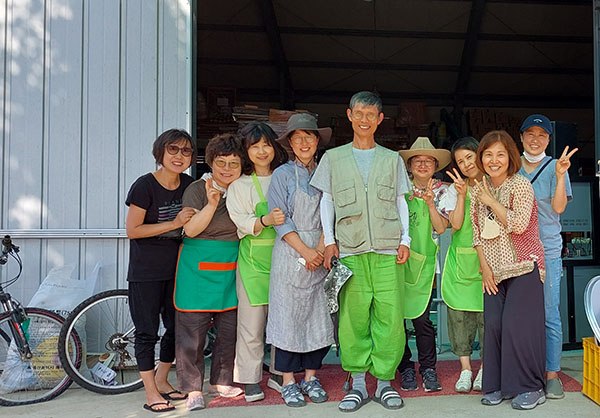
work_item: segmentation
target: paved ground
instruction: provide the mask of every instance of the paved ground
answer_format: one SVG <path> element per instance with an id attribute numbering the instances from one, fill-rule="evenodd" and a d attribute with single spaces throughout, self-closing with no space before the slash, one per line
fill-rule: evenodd
<path id="1" fill-rule="evenodd" d="M 336 402 L 329 402 L 320 405 L 310 404 L 303 408 L 293 409 L 284 405 L 213 408 L 189 413 L 185 408 L 185 402 L 176 402 L 176 411 L 160 414 L 161 418 L 190 416 L 218 418 L 319 417 L 327 416 L 352 417 L 367 417 L 372 418 L 406 416 L 425 418 L 453 417 L 462 418 L 487 416 L 492 417 L 514 417 L 518 414 L 527 414 L 527 417 L 561 418 L 596 417 L 600 416 L 600 406 L 596 404 L 580 393 L 567 393 L 563 400 L 549 401 L 532 411 L 522 412 L 513 410 L 508 401 L 494 407 L 485 407 L 480 404 L 480 395 L 447 396 L 412 398 L 406 400 L 405 407 L 398 411 L 388 411 L 372 401 L 357 412 L 349 415 L 344 415 L 338 411 Z M 143 391 L 120 395 L 100 395 L 78 388 L 72 388 L 54 400 L 41 404 L 19 407 L 0 407 L 0 417 L 54 418 L 104 418 L 121 417 L 126 418 L 160 416 L 141 409 L 145 399 Z M 582 351 L 564 353 L 562 365 L 564 372 L 581 382 L 583 377 L 582 367 Z M 439 358 L 446 359 L 451 357 L 444 355 Z"/>

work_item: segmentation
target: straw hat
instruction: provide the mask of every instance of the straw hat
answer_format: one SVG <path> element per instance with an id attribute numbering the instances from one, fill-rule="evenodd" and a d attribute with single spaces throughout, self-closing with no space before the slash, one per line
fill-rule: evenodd
<path id="1" fill-rule="evenodd" d="M 437 171 L 439 171 L 446 167 L 451 162 L 451 154 L 449 150 L 443 149 L 436 149 L 427 137 L 418 137 L 408 150 L 400 150 L 399 153 L 402 157 L 406 165 L 408 166 L 408 161 L 411 157 L 419 155 L 425 155 L 430 156 L 436 159 L 438 163 Z"/>
<path id="2" fill-rule="evenodd" d="M 288 119 L 286 128 L 280 137 L 276 140 L 285 146 L 289 146 L 288 139 L 288 135 L 296 130 L 311 131 L 318 131 L 320 138 L 320 145 L 324 146 L 328 144 L 331 138 L 332 131 L 330 127 L 322 128 L 318 128 L 316 118 L 310 114 L 306 113 L 298 113 L 293 115 Z"/>

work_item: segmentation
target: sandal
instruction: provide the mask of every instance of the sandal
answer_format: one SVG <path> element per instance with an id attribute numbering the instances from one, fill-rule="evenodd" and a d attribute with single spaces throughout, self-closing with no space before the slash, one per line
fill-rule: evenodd
<path id="1" fill-rule="evenodd" d="M 394 410 L 402 408 L 404 404 L 402 399 L 398 392 L 391 386 L 386 386 L 381 391 L 380 397 L 374 396 L 373 399 L 376 402 L 380 404 L 387 409 Z M 390 404 L 390 400 L 399 399 L 401 403 L 397 404 Z"/>
<path id="2" fill-rule="evenodd" d="M 175 409 L 175 406 L 171 405 L 169 401 L 164 401 L 166 402 L 159 402 L 148 405 L 149 404 L 145 404 L 144 403 L 143 408 L 147 410 L 155 413 L 159 413 L 171 411 Z M 169 406 L 167 408 L 157 409 L 155 407 L 160 405 L 165 405 Z"/>
<path id="3" fill-rule="evenodd" d="M 362 392 L 354 389 L 351 389 L 344 397 L 338 406 L 338 409 L 342 412 L 354 412 L 360 409 L 364 405 L 370 401 L 370 397 L 364 398 Z M 354 406 L 350 408 L 343 408 L 339 406 L 345 402 L 350 402 L 354 403 Z"/>
<path id="4" fill-rule="evenodd" d="M 165 393 L 160 393 L 161 396 L 166 400 L 174 401 L 183 400 L 187 399 L 188 394 L 183 394 L 181 391 L 177 390 L 172 390 L 172 391 Z M 174 394 L 181 395 L 180 397 L 173 397 Z"/>

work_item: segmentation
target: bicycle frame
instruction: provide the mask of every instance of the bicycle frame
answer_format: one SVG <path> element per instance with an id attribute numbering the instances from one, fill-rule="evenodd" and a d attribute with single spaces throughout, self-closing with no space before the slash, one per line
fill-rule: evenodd
<path id="1" fill-rule="evenodd" d="M 13 338 L 13 340 L 16 344 L 22 361 L 29 361 L 33 356 L 29 344 L 26 333 L 22 325 L 24 323 L 28 320 L 27 316 L 22 306 L 17 302 L 13 300 L 10 294 L 6 293 L 0 284 L 0 303 L 2 306 L 4 313 L 8 313 L 10 316 L 10 328 Z"/>

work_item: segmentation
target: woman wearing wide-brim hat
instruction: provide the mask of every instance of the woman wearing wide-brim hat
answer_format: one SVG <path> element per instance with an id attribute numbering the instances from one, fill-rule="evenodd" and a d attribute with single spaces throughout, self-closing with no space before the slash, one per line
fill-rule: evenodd
<path id="1" fill-rule="evenodd" d="M 327 144 L 331 137 L 331 128 L 318 128 L 316 120 L 311 114 L 295 114 L 289 120 L 284 134 L 277 140 L 292 151 L 294 159 L 274 170 L 268 194 L 269 208 L 279 207 L 285 214 L 285 222 L 275 227 L 277 235 L 273 249 L 269 294 L 269 312 L 267 326 L 267 342 L 275 346 L 275 369 L 283 373 L 282 397 L 288 406 L 305 406 L 305 394 L 315 403 L 327 401 L 327 395 L 316 376 L 318 370 L 333 341 L 333 325 L 328 312 L 326 295 L 322 287 L 327 272 L 323 266 L 324 243 L 320 218 L 320 206 L 321 192 L 309 184 L 317 165 L 315 157 L 318 146 Z M 294 371 L 305 370 L 304 378 L 298 385 L 294 378 Z"/>
<path id="2" fill-rule="evenodd" d="M 412 179 L 413 193 L 406 196 L 409 211 L 410 225 L 409 234 L 411 239 L 410 256 L 405 266 L 405 318 L 412 320 L 416 335 L 420 372 L 423 378 L 423 387 L 426 392 L 439 391 L 441 387 L 436 374 L 436 355 L 435 332 L 429 314 L 433 282 L 437 268 L 438 236 L 444 232 L 448 225 L 448 213 L 445 202 L 447 195 L 448 185 L 432 177 L 435 173 L 448 165 L 451 160 L 450 151 L 443 149 L 436 149 L 426 137 L 418 137 L 409 149 L 400 151 Z M 403 357 L 398 368 L 402 376 L 402 390 L 418 390 L 414 366 L 407 340 Z"/>

